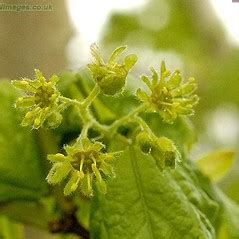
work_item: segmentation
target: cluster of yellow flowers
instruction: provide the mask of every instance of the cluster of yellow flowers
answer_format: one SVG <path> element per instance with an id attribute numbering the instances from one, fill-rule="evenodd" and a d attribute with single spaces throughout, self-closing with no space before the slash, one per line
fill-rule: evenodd
<path id="1" fill-rule="evenodd" d="M 172 75 L 166 68 L 164 62 L 161 62 L 161 68 L 160 77 L 154 68 L 151 68 L 152 73 L 152 77 L 151 81 L 147 76 L 142 76 L 141 78 L 145 83 L 151 91 L 150 95 L 138 88 L 137 94 L 138 98 L 142 101 L 148 103 L 149 109 L 153 111 L 157 111 L 166 123 L 170 123 L 170 124 L 174 122 L 178 115 L 191 115 L 194 113 L 193 106 L 198 103 L 198 95 L 193 94 L 197 87 L 194 78 L 189 78 L 187 82 L 183 83 L 181 78 L 180 71 L 176 70 Z"/>
<path id="2" fill-rule="evenodd" d="M 48 155 L 48 159 L 53 163 L 53 165 L 47 177 L 47 181 L 51 184 L 56 184 L 65 180 L 66 184 L 64 190 L 64 194 L 68 195 L 79 189 L 82 194 L 89 196 L 93 195 L 94 182 L 101 192 L 106 193 L 106 179 L 114 175 L 112 163 L 115 158 L 115 153 L 109 153 L 102 143 L 88 138 L 87 132 L 90 127 L 95 127 L 101 134 L 113 137 L 118 127 L 130 121 L 138 122 L 141 127 L 141 131 L 133 142 L 137 142 L 143 153 L 149 154 L 154 158 L 159 169 L 162 170 L 168 167 L 175 168 L 180 159 L 180 155 L 173 141 L 165 137 L 156 137 L 147 125 L 139 115 L 143 111 L 151 111 L 158 112 L 165 122 L 172 124 L 179 115 L 192 115 L 194 112 L 193 107 L 198 102 L 198 98 L 194 93 L 197 86 L 193 78 L 189 78 L 184 84 L 179 71 L 176 71 L 172 74 L 166 69 L 164 61 L 161 65 L 160 75 L 152 68 L 152 77 L 142 76 L 141 78 L 146 84 L 150 90 L 149 94 L 140 89 L 136 92 L 138 97 L 143 103 L 138 108 L 126 115 L 109 126 L 100 124 L 93 116 L 89 110 L 89 107 L 94 99 L 101 93 L 108 95 L 115 95 L 122 91 L 125 85 L 126 79 L 129 72 L 137 61 L 137 56 L 133 54 L 126 56 L 121 63 L 116 62 L 117 57 L 127 48 L 125 46 L 117 48 L 112 54 L 106 64 L 101 56 L 97 44 L 91 45 L 91 51 L 93 58 L 93 62 L 87 65 L 91 72 L 96 86 L 84 101 L 80 101 L 63 97 L 57 88 L 58 76 L 54 75 L 47 81 L 39 70 L 35 70 L 35 80 L 25 79 L 12 81 L 13 85 L 24 92 L 25 96 L 19 98 L 16 103 L 16 107 L 24 108 L 27 111 L 22 122 L 22 126 L 30 126 L 37 129 L 43 126 L 54 128 L 58 126 L 62 120 L 62 111 L 70 105 L 74 105 L 78 108 L 80 116 L 82 120 L 82 132 L 76 141 L 71 145 L 64 145 L 65 155 L 60 153 Z"/>
<path id="3" fill-rule="evenodd" d="M 24 91 L 26 95 L 17 99 L 16 104 L 17 107 L 24 108 L 28 110 L 22 122 L 22 126 L 31 126 L 36 129 L 40 127 L 45 123 L 47 127 L 55 128 L 61 123 L 62 117 L 60 113 L 60 105 L 59 100 L 60 92 L 56 88 L 56 84 L 59 80 L 58 76 L 54 75 L 47 81 L 39 70 L 35 70 L 35 79 L 33 80 L 28 79 L 16 80 L 12 81 L 12 84 L 16 87 Z"/>

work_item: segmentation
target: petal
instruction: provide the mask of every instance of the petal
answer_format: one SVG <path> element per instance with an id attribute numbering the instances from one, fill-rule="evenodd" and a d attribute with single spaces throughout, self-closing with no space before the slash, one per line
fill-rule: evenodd
<path id="1" fill-rule="evenodd" d="M 82 144 L 83 148 L 83 150 L 85 150 L 90 149 L 93 145 L 93 143 L 87 138 L 84 138 L 80 139 L 80 140 Z"/>
<path id="2" fill-rule="evenodd" d="M 172 89 L 171 95 L 172 93 L 172 97 L 177 97 L 189 95 L 193 93 L 197 88 L 197 84 L 193 82 L 188 82 L 184 84 L 177 88 L 173 90 Z"/>
<path id="3" fill-rule="evenodd" d="M 158 75 L 156 71 L 152 66 L 150 69 L 152 73 L 152 85 L 155 86 L 157 85 L 158 81 L 159 77 L 158 79 Z"/>
<path id="4" fill-rule="evenodd" d="M 47 176 L 46 180 L 51 184 L 56 184 L 62 181 L 69 173 L 73 168 L 69 162 L 64 162 L 66 163 L 55 163 L 51 169 L 48 175 Z"/>
<path id="5" fill-rule="evenodd" d="M 54 85 L 59 81 L 59 77 L 56 75 L 52 75 L 49 80 L 49 82 L 50 82 Z"/>
<path id="6" fill-rule="evenodd" d="M 164 72 L 168 71 L 166 69 L 165 61 L 162 61 L 161 64 L 160 68 L 161 78 L 162 76 L 164 73 Z"/>
<path id="7" fill-rule="evenodd" d="M 68 155 L 72 155 L 76 153 L 76 151 L 77 153 L 79 149 L 73 146 L 69 145 L 64 145 L 64 150 L 66 151 Z"/>
<path id="8" fill-rule="evenodd" d="M 112 165 L 108 164 L 110 163 L 102 162 L 100 165 L 100 166 L 99 170 L 103 172 L 104 174 L 104 175 L 108 176 L 112 176 L 114 175 L 114 171 Z"/>
<path id="9" fill-rule="evenodd" d="M 164 108 L 166 109 L 162 110 L 159 112 L 161 117 L 162 117 L 163 121 L 164 121 L 169 124 L 172 124 L 175 120 L 177 117 L 177 113 L 175 112 L 171 112 L 168 108 Z"/>
<path id="10" fill-rule="evenodd" d="M 36 89 L 37 89 L 42 86 L 41 82 L 38 80 L 29 80 L 29 84 Z"/>
<path id="11" fill-rule="evenodd" d="M 96 177 L 96 182 L 100 190 L 103 194 L 105 194 L 107 190 L 106 188 L 106 184 L 104 180 L 102 178 L 100 172 L 97 168 L 95 164 L 93 164 L 92 167 L 92 169 Z"/>
<path id="12" fill-rule="evenodd" d="M 21 97 L 17 99 L 16 103 L 16 107 L 20 107 L 24 108 L 33 107 L 31 106 L 35 105 L 35 97 Z"/>
<path id="13" fill-rule="evenodd" d="M 26 80 L 24 79 L 22 80 L 14 80 L 10 82 L 15 86 L 15 87 L 25 91 L 30 91 L 28 92 L 34 93 L 36 92 L 36 88 L 32 86 L 31 87 L 30 80 Z"/>
<path id="14" fill-rule="evenodd" d="M 140 100 L 145 102 L 146 101 L 147 102 L 149 98 L 147 94 L 143 91 L 140 89 L 138 89 L 136 93 L 137 96 Z"/>
<path id="15" fill-rule="evenodd" d="M 128 47 L 124 46 L 119 46 L 121 47 L 116 48 L 112 53 L 110 57 L 108 63 L 109 61 L 109 64 L 115 63 L 114 62 L 119 55 L 123 53 L 126 49 Z"/>
<path id="16" fill-rule="evenodd" d="M 94 43 L 90 46 L 90 48 L 92 56 L 94 59 L 96 64 L 99 65 L 104 65 L 104 62 L 100 54 L 100 51 L 98 46 Z"/>
<path id="17" fill-rule="evenodd" d="M 33 118 L 26 118 L 26 117 L 22 120 L 21 125 L 21 126 L 25 127 L 29 126 L 33 124 L 34 120 Z"/>
<path id="18" fill-rule="evenodd" d="M 65 155 L 58 153 L 56 154 L 49 154 L 47 155 L 47 159 L 52 162 L 63 162 L 68 159 Z"/>
<path id="19" fill-rule="evenodd" d="M 34 121 L 34 123 L 33 128 L 38 129 L 40 127 L 41 127 L 45 120 L 47 115 L 48 111 L 44 110 L 46 109 L 44 108 L 40 110 Z"/>
<path id="20" fill-rule="evenodd" d="M 183 107 L 184 106 L 181 106 L 177 108 L 177 113 L 183 115 L 193 115 L 194 113 L 194 111 L 192 107 L 194 107 L 190 104 L 187 105 Z"/>
<path id="21" fill-rule="evenodd" d="M 182 78 L 179 71 L 175 71 L 170 78 L 167 83 L 167 87 L 171 90 L 176 88 L 179 87 L 182 81 Z"/>
<path id="22" fill-rule="evenodd" d="M 46 80 L 43 75 L 41 71 L 39 69 L 35 69 L 35 73 L 36 79 L 40 81 L 41 85 L 42 84 L 46 82 Z"/>
<path id="23" fill-rule="evenodd" d="M 74 170 L 71 174 L 70 178 L 68 182 L 64 188 L 64 195 L 69 195 L 75 191 L 78 187 L 79 183 L 82 178 L 79 172 L 80 171 Z"/>
<path id="24" fill-rule="evenodd" d="M 161 137 L 157 139 L 157 144 L 160 148 L 161 150 L 165 152 L 168 151 L 175 152 L 176 148 L 173 142 L 173 141 L 166 137 Z"/>
<path id="25" fill-rule="evenodd" d="M 139 78 L 149 87 L 147 88 L 152 89 L 152 86 L 150 81 L 148 77 L 144 75 L 143 75 Z"/>
<path id="26" fill-rule="evenodd" d="M 127 70 L 128 71 L 135 65 L 138 59 L 137 55 L 133 54 L 126 56 L 124 60 L 124 63 L 125 67 Z"/>
<path id="27" fill-rule="evenodd" d="M 87 196 L 92 196 L 93 194 L 92 184 L 93 182 L 93 175 L 89 173 L 87 173 L 84 177 L 81 182 L 80 188 L 82 193 Z"/>
<path id="28" fill-rule="evenodd" d="M 105 148 L 105 145 L 100 142 L 94 142 L 92 146 L 92 149 L 99 152 L 100 151 L 104 148 Z"/>
<path id="29" fill-rule="evenodd" d="M 50 128 L 54 128 L 58 127 L 61 123 L 63 118 L 61 114 L 58 112 L 54 112 L 52 113 L 48 116 L 45 125 L 46 123 L 46 126 Z"/>

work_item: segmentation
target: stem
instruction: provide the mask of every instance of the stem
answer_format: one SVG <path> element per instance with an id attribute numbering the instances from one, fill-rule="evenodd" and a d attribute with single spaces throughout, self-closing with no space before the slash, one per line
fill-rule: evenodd
<path id="1" fill-rule="evenodd" d="M 142 104 L 132 111 L 118 120 L 115 121 L 109 128 L 109 130 L 115 131 L 118 127 L 130 121 L 132 121 L 132 117 L 133 118 L 141 112 L 145 110 L 148 107 L 147 104 Z"/>
<path id="2" fill-rule="evenodd" d="M 148 125 L 141 117 L 137 116 L 134 117 L 135 122 L 136 122 L 140 125 L 143 130 L 149 134 L 152 139 L 157 140 L 157 138 L 151 129 Z"/>
<path id="3" fill-rule="evenodd" d="M 78 142 L 81 140 L 79 139 L 87 138 L 88 134 L 88 131 L 92 124 L 90 123 L 92 122 L 88 122 L 88 123 L 83 125 L 81 132 L 76 141 Z"/>
<path id="4" fill-rule="evenodd" d="M 117 120 L 112 124 L 109 126 L 100 124 L 92 115 L 89 110 L 89 107 L 100 92 L 100 87 L 96 84 L 93 89 L 86 99 L 82 102 L 64 97 L 60 97 L 61 100 L 66 104 L 70 105 L 74 105 L 78 107 L 80 114 L 80 116 L 83 122 L 84 127 L 83 125 L 82 131 L 80 135 L 77 140 L 78 141 L 83 137 L 87 137 L 87 134 L 90 127 L 94 128 L 95 129 L 105 135 L 106 137 L 111 138 L 114 134 L 118 127 L 131 121 L 136 118 L 134 117 L 138 115 L 138 114 L 147 109 L 148 105 L 146 104 L 142 104 L 132 111 L 128 113 L 128 114 Z"/>
<path id="5" fill-rule="evenodd" d="M 72 212 L 74 213 L 68 215 L 64 215 L 64 218 L 57 220 L 51 221 L 49 224 L 49 228 L 52 233 L 60 233 L 65 234 L 72 233 L 79 236 L 84 239 L 89 239 L 90 237 L 89 231 L 87 230 L 80 224 L 79 223 L 76 217 L 75 212 Z"/>
<path id="6" fill-rule="evenodd" d="M 80 112 L 80 116 L 84 124 L 92 124 L 92 123 L 94 120 L 92 115 L 90 114 L 89 109 L 88 109 L 91 104 L 98 95 L 100 92 L 100 87 L 96 84 L 93 89 L 87 97 L 83 102 L 81 102 L 75 99 L 72 99 L 61 96 L 60 99 L 67 105 L 72 105 L 77 106 Z"/>
<path id="7" fill-rule="evenodd" d="M 93 119 L 92 123 L 92 127 L 96 130 L 102 133 L 107 136 L 108 134 L 108 137 L 110 133 L 109 130 L 109 126 L 100 124 L 96 119 Z"/>
<path id="8" fill-rule="evenodd" d="M 93 117 L 90 113 L 88 108 L 86 108 L 82 107 L 82 105 L 78 107 L 78 108 L 80 112 L 80 116 L 83 122 L 83 124 L 88 124 L 92 122 L 93 121 Z"/>
<path id="9" fill-rule="evenodd" d="M 81 137 L 83 138 L 87 138 L 88 131 L 91 125 L 89 122 L 88 124 L 84 125 L 81 132 Z"/>
<path id="10" fill-rule="evenodd" d="M 96 84 L 93 89 L 84 101 L 83 101 L 82 105 L 84 108 L 88 108 L 92 103 L 96 97 L 97 97 L 100 92 L 100 86 L 99 88 L 98 84 Z"/>
<path id="11" fill-rule="evenodd" d="M 61 97 L 58 98 L 63 101 L 65 104 L 70 105 L 76 105 L 80 107 L 82 107 L 82 103 L 79 101 L 75 99 L 71 99 L 66 97 L 61 96 Z"/>

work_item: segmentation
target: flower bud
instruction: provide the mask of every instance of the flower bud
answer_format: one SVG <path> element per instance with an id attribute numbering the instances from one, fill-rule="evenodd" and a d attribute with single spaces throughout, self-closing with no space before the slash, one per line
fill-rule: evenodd
<path id="1" fill-rule="evenodd" d="M 123 46 L 116 49 L 113 52 L 107 63 L 105 63 L 101 56 L 98 46 L 94 43 L 91 47 L 91 53 L 93 57 L 93 63 L 89 64 L 88 63 L 88 67 L 92 73 L 93 78 L 100 87 L 103 93 L 107 95 L 114 95 L 120 92 L 124 88 L 127 76 L 129 71 L 130 71 L 137 61 L 137 56 L 133 54 L 129 55 L 124 58 L 123 63 L 118 63 L 115 61 L 120 54 L 126 49 L 126 46 Z"/>
<path id="2" fill-rule="evenodd" d="M 138 134 L 136 138 L 136 141 L 140 148 L 143 153 L 148 154 L 150 153 L 153 145 L 153 142 L 149 135 L 145 132 L 142 132 Z"/>
<path id="3" fill-rule="evenodd" d="M 180 161 L 180 154 L 177 149 L 172 140 L 171 140 L 166 137 L 159 137 L 156 142 L 156 146 L 153 151 L 152 149 L 152 154 L 156 161 L 156 164 L 160 170 L 164 170 L 166 168 L 170 168 L 175 169 L 176 166 L 178 161 Z"/>

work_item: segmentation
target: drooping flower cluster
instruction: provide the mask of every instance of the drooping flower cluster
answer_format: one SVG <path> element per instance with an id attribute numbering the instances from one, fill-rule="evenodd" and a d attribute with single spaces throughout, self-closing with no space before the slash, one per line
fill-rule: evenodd
<path id="1" fill-rule="evenodd" d="M 180 160 L 181 156 L 179 152 L 173 142 L 173 141 L 164 136 L 160 137 L 151 137 L 148 133 L 144 132 L 142 132 L 138 134 L 136 139 L 139 146 L 142 152 L 146 154 L 150 154 L 155 160 L 157 166 L 160 170 L 164 170 L 166 168 L 170 168 L 175 169 L 177 165 Z"/>
<path id="2" fill-rule="evenodd" d="M 91 196 L 93 193 L 92 185 L 93 187 L 93 181 L 95 180 L 101 192 L 106 193 L 106 188 L 105 177 L 109 176 L 113 176 L 113 169 L 111 165 L 112 160 L 114 160 L 114 155 L 111 153 L 103 153 L 104 145 L 99 142 L 92 142 L 87 138 L 83 138 L 71 146 L 65 146 L 64 148 L 67 154 L 66 156 L 62 154 L 48 155 L 48 159 L 53 163 L 53 166 L 49 173 L 47 177 L 47 181 L 51 184 L 56 184 L 67 178 L 68 181 L 64 189 L 64 194 L 68 195 L 75 191 L 79 187 L 82 193 L 87 196 Z"/>
<path id="3" fill-rule="evenodd" d="M 114 60 L 126 49 L 125 45 L 114 50 L 107 63 L 106 64 L 100 54 L 98 46 L 95 44 L 91 44 L 91 52 L 93 59 L 93 63 L 89 64 L 88 63 L 88 67 L 92 73 L 93 77 L 96 82 L 100 87 L 103 93 L 107 95 L 113 95 L 121 91 L 125 85 L 126 78 L 129 72 L 137 61 L 137 56 L 134 54 L 129 55 L 124 58 L 123 63 L 118 63 Z"/>
<path id="4" fill-rule="evenodd" d="M 12 81 L 12 84 L 16 87 L 24 91 L 25 96 L 17 99 L 16 103 L 16 107 L 25 108 L 27 112 L 22 122 L 22 126 L 31 126 L 36 129 L 40 128 L 45 122 L 45 125 L 52 128 L 56 127 L 61 123 L 62 117 L 59 111 L 59 107 L 58 101 L 60 93 L 56 88 L 56 84 L 59 79 L 56 75 L 53 75 L 48 82 L 39 70 L 35 70 L 35 80 L 26 79 L 16 80 Z"/>
<path id="5" fill-rule="evenodd" d="M 193 94 L 197 87 L 194 78 L 190 78 L 184 83 L 182 82 L 182 78 L 179 71 L 177 70 L 172 74 L 166 69 L 164 61 L 163 63 L 162 61 L 161 68 L 160 79 L 158 74 L 154 68 L 151 68 L 152 73 L 152 77 L 151 81 L 147 76 L 142 76 L 141 78 L 146 84 L 151 92 L 149 95 L 145 92 L 139 89 L 137 93 L 138 98 L 142 101 L 148 103 L 152 111 L 158 111 L 164 121 L 170 124 L 174 122 L 178 115 L 192 115 L 194 112 L 193 107 L 198 101 L 198 95 Z"/>

